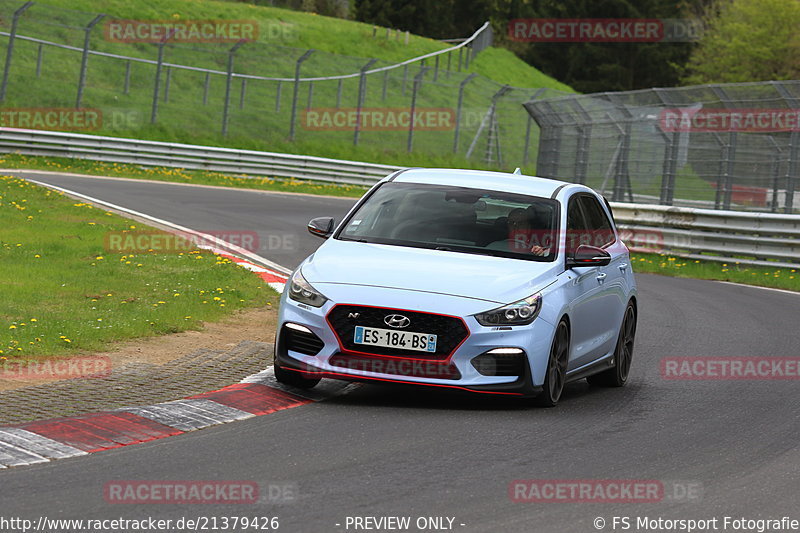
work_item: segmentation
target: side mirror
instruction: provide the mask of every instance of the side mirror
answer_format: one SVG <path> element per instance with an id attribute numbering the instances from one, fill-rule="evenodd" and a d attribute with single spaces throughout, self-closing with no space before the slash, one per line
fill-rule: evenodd
<path id="1" fill-rule="evenodd" d="M 604 266 L 609 264 L 612 256 L 605 250 L 594 246 L 584 245 L 579 245 L 572 255 L 567 257 L 566 264 L 567 268 L 582 267 Z"/>
<path id="2" fill-rule="evenodd" d="M 310 220 L 307 226 L 308 231 L 313 235 L 322 238 L 328 238 L 333 233 L 334 227 L 334 219 L 331 217 L 320 217 Z"/>

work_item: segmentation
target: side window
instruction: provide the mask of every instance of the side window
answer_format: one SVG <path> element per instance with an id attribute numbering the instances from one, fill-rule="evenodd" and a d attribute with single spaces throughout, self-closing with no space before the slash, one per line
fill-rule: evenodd
<path id="1" fill-rule="evenodd" d="M 615 238 L 611 223 L 597 198 L 590 195 L 579 195 L 579 202 L 585 215 L 590 242 L 585 244 L 590 244 L 594 246 L 601 247 L 608 245 L 614 242 Z"/>
<path id="2" fill-rule="evenodd" d="M 588 244 L 588 242 L 583 242 L 587 236 L 587 223 L 581 205 L 580 196 L 574 196 L 568 201 L 567 215 L 566 253 L 571 255 L 580 244 Z"/>

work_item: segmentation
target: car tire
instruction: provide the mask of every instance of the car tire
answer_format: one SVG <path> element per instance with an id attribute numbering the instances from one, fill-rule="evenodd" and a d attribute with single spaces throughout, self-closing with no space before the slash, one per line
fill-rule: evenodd
<path id="1" fill-rule="evenodd" d="M 281 367 L 276 359 L 274 362 L 274 372 L 276 380 L 280 383 L 286 385 L 302 389 L 310 389 L 317 385 L 320 381 L 320 378 L 309 378 L 303 377 L 299 372 L 288 371 Z"/>
<path id="2" fill-rule="evenodd" d="M 629 302 L 623 318 L 614 355 L 614 367 L 608 369 L 600 373 L 588 377 L 587 381 L 592 385 L 607 387 L 621 387 L 625 385 L 627 381 L 632 361 L 637 321 L 636 310 L 633 302 Z"/>
<path id="3" fill-rule="evenodd" d="M 566 372 L 569 354 L 569 343 L 570 339 L 569 328 L 566 321 L 562 319 L 559 323 L 554 334 L 549 357 L 542 392 L 535 399 L 535 403 L 541 407 L 554 407 L 558 402 L 562 394 L 566 381 Z"/>

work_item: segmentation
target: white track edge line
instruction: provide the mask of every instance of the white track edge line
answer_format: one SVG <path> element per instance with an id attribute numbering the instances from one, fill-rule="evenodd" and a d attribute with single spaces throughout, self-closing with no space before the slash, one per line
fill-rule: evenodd
<path id="1" fill-rule="evenodd" d="M 748 287 L 758 289 L 766 290 L 800 296 L 800 292 L 782 289 L 748 284 L 717 280 L 715 281 L 718 283 L 732 285 L 739 287 Z"/>
<path id="2" fill-rule="evenodd" d="M 259 262 L 285 275 L 291 274 L 291 270 L 250 251 L 244 249 L 214 236 L 207 234 L 149 215 L 86 195 L 72 191 L 71 190 L 36 180 L 23 178 L 30 182 L 73 196 L 119 211 L 151 221 L 176 230 L 194 235 L 220 246 L 228 247 L 231 251 L 254 261 Z"/>

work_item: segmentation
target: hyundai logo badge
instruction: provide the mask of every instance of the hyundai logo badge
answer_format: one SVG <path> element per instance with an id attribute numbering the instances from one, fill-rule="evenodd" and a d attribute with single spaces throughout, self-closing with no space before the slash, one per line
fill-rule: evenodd
<path id="1" fill-rule="evenodd" d="M 410 326 L 410 319 L 404 315 L 396 314 L 388 315 L 384 318 L 385 324 L 391 327 L 396 328 L 404 328 Z"/>

